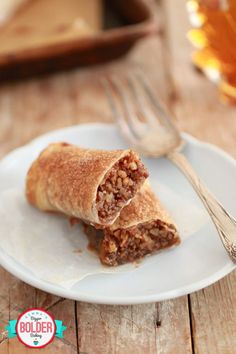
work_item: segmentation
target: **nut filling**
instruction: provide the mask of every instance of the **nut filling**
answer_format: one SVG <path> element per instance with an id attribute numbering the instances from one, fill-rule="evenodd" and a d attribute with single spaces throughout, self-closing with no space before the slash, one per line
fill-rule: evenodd
<path id="1" fill-rule="evenodd" d="M 140 186 L 148 176 L 148 173 L 141 161 L 136 157 L 134 153 L 130 152 L 130 154 L 119 160 L 105 176 L 102 182 L 98 188 L 96 202 L 99 217 L 101 221 L 105 220 L 107 221 L 111 221 L 117 213 L 135 194 L 140 187 Z"/>
<path id="2" fill-rule="evenodd" d="M 134 261 L 143 257 L 146 255 L 159 250 L 170 247 L 174 245 L 178 245 L 180 241 L 177 231 L 174 225 L 164 223 L 159 220 L 155 220 L 155 221 L 144 223 L 125 229 L 118 229 L 112 232 L 108 227 L 104 231 L 104 237 L 100 244 L 100 259 L 102 263 L 111 266 L 122 264 Z"/>

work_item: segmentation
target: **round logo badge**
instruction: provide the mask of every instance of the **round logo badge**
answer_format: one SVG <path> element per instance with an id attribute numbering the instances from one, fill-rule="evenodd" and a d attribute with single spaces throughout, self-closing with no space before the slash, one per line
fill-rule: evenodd
<path id="1" fill-rule="evenodd" d="M 34 308 L 26 311 L 20 315 L 17 321 L 16 326 L 16 331 L 18 339 L 24 344 L 28 347 L 33 348 L 42 348 L 49 344 L 54 338 L 56 331 L 56 327 L 54 319 L 49 313 L 42 309 L 38 308 Z"/>

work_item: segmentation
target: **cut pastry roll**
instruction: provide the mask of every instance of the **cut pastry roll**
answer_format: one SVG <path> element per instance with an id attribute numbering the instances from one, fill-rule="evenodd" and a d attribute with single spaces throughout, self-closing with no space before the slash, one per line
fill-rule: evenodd
<path id="1" fill-rule="evenodd" d="M 90 246 L 98 250 L 100 259 L 102 263 L 110 266 L 114 266 L 137 260 L 148 254 L 180 244 L 180 238 L 176 228 L 173 222 L 154 194 L 148 182 L 147 181 L 133 199 L 129 205 L 122 209 L 119 217 L 113 225 L 101 230 L 96 229 L 91 226 L 85 225 L 85 232 L 89 238 Z"/>
<path id="2" fill-rule="evenodd" d="M 133 150 L 120 150 L 108 151 L 82 148 L 65 143 L 55 143 L 49 145 L 39 156 L 33 163 L 27 174 L 26 187 L 26 195 L 29 202 L 36 207 L 45 211 L 58 211 L 70 216 L 78 218 L 92 224 L 97 224 L 104 226 L 112 224 L 118 216 L 122 208 L 127 205 L 141 187 L 148 175 L 148 173 L 138 155 Z"/>

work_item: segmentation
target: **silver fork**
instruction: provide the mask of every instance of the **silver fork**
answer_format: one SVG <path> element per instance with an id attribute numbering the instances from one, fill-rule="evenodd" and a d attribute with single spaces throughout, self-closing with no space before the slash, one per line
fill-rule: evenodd
<path id="1" fill-rule="evenodd" d="M 167 112 L 158 98 L 154 94 L 148 81 L 142 73 L 136 73 L 123 79 L 114 75 L 104 78 L 102 82 L 115 120 L 118 124 L 123 134 L 133 148 L 144 155 L 154 157 L 159 157 L 163 155 L 169 159 L 184 173 L 204 204 L 217 230 L 222 242 L 232 261 L 236 264 L 236 221 L 224 208 L 207 188 L 197 175 L 185 157 L 180 151 L 184 142 L 177 128 L 169 117 Z"/>

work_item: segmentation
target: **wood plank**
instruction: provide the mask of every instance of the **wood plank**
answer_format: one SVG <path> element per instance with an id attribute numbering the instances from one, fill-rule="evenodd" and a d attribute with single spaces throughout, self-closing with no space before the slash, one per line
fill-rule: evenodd
<path id="1" fill-rule="evenodd" d="M 156 353 L 164 354 L 169 353 L 180 354 L 184 354 L 193 353 L 191 339 L 191 335 L 190 320 L 188 312 L 188 296 L 184 296 L 177 299 L 165 301 L 157 304 L 157 310 L 158 318 L 157 316 L 156 343 Z"/>
<path id="2" fill-rule="evenodd" d="M 214 354 L 231 354 L 235 351 L 236 345 L 236 296 L 236 274 L 234 272 L 216 284 L 191 295 L 191 307 L 193 322 L 193 326 L 194 330 L 193 335 L 195 351 L 197 353 L 211 354 L 214 347 Z"/>
<path id="3" fill-rule="evenodd" d="M 202 75 L 196 72 L 190 62 L 190 56 L 192 49 L 186 38 L 185 34 L 190 27 L 185 9 L 185 0 L 177 0 L 174 8 L 172 0 L 167 0 L 162 2 L 165 5 L 168 27 L 166 38 L 166 44 L 169 52 L 170 74 L 174 80 L 174 84 L 170 82 L 175 99 L 172 103 L 172 109 L 175 113 L 180 128 L 192 134 L 201 139 L 217 145 L 236 157 L 236 132 L 235 107 L 225 106 L 219 99 L 217 88 Z M 209 353 L 217 353 L 226 354 L 235 352 L 236 338 L 236 305 L 236 271 L 214 285 L 195 293 L 190 296 L 191 302 L 191 311 L 193 335 L 194 352 L 204 354 Z"/>
<path id="4" fill-rule="evenodd" d="M 5 329 L 5 327 L 8 323 L 9 319 L 9 291 L 7 286 L 6 285 L 9 281 L 9 273 L 7 273 L 4 269 L 0 267 L 0 281 L 1 279 L 0 288 L 0 350 L 1 354 L 7 354 L 8 352 L 8 342 L 6 339 L 7 333 Z"/>
<path id="5" fill-rule="evenodd" d="M 83 352 L 91 354 L 116 354 L 120 353 L 125 354 L 135 353 L 139 354 L 144 353 L 155 353 L 155 332 L 156 308 L 155 304 L 151 304 L 138 306 L 110 306 L 94 305 L 78 303 L 77 312 L 78 310 L 78 324 L 79 346 L 80 352 Z"/>
<path id="6" fill-rule="evenodd" d="M 92 70 L 79 70 L 65 74 L 22 82 L 15 84 L 6 84 L 0 86 L 0 115 L 1 119 L 0 140 L 0 156 L 2 156 L 11 150 L 28 142 L 33 138 L 48 131 L 57 129 L 79 123 L 101 121 L 106 122 L 110 121 L 110 117 L 107 113 L 107 102 L 97 78 L 102 69 L 98 71 Z M 94 97 L 96 97 L 96 104 L 94 104 Z"/>
<path id="7" fill-rule="evenodd" d="M 187 297 L 183 297 L 176 300 L 167 301 L 156 304 L 151 304 L 131 306 L 112 306 L 94 305 L 77 303 L 78 319 L 78 326 L 79 346 L 80 352 L 92 354 L 126 354 L 135 353 L 140 354 L 165 353 L 192 353 L 191 344 L 189 337 L 189 318 L 185 315 L 188 311 Z"/>

